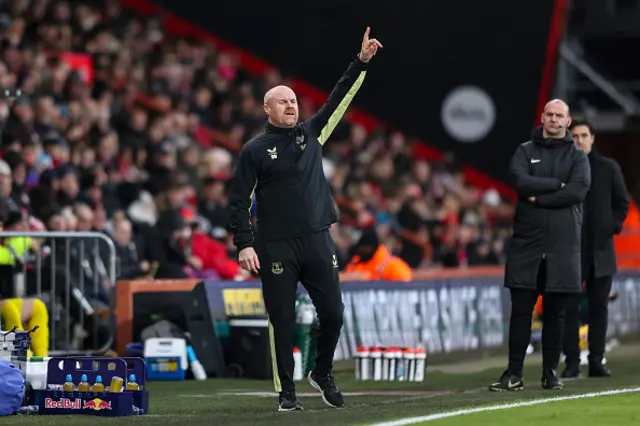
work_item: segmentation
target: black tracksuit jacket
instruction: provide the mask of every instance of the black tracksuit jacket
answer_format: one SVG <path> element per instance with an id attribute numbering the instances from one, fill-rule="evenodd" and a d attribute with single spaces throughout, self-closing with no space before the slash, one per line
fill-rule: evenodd
<path id="1" fill-rule="evenodd" d="M 539 266 L 542 259 L 546 260 L 545 292 L 576 293 L 581 291 L 581 230 L 583 219 L 583 203 L 590 187 L 591 178 L 589 162 L 585 153 L 574 145 L 572 137 L 568 132 L 564 139 L 545 139 L 540 127 L 534 130 L 531 141 L 520 144 L 511 160 L 509 172 L 512 184 L 518 196 L 518 201 L 514 219 L 514 230 L 508 253 L 505 278 L 505 285 L 510 288 L 536 290 Z M 529 197 L 536 197 L 534 202 L 529 201 Z"/>
<path id="2" fill-rule="evenodd" d="M 293 128 L 279 128 L 268 123 L 265 130 L 246 143 L 241 150 L 233 181 L 230 200 L 231 216 L 229 229 L 234 235 L 234 243 L 238 250 L 254 245 L 254 236 L 250 219 L 250 211 L 254 192 L 256 197 L 257 207 L 258 232 L 261 242 L 292 238 L 327 229 L 338 219 L 330 189 L 324 175 L 322 161 L 322 145 L 326 142 L 340 120 L 365 78 L 367 64 L 355 58 L 334 88 L 326 102 L 313 117 L 304 122 L 299 123 Z"/>

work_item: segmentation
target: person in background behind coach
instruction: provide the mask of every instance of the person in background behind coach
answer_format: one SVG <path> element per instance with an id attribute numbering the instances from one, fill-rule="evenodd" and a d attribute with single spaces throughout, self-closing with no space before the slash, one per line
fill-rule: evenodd
<path id="1" fill-rule="evenodd" d="M 610 371 L 603 363 L 608 322 L 608 305 L 613 276 L 617 272 L 616 257 L 613 236 L 621 232 L 629 209 L 629 197 L 622 173 L 618 164 L 613 159 L 601 156 L 593 146 L 596 138 L 592 127 L 588 122 L 575 120 L 572 125 L 571 130 L 576 146 L 587 154 L 591 169 L 591 187 L 584 204 L 584 220 L 582 226 L 582 273 L 583 287 L 587 295 L 589 310 L 589 377 L 606 377 L 611 375 Z M 566 357 L 566 369 L 562 372 L 562 377 L 572 378 L 580 376 L 579 319 L 579 297 L 567 309 L 564 333 L 564 350 Z"/>
<path id="2" fill-rule="evenodd" d="M 556 373 L 561 350 L 564 313 L 569 299 L 581 291 L 581 262 L 580 257 L 581 243 L 582 205 L 590 185 L 590 169 L 586 154 L 574 146 L 572 137 L 567 128 L 571 122 L 568 105 L 560 100 L 552 100 L 546 104 L 542 116 L 542 126 L 534 129 L 531 140 L 520 145 L 510 161 L 509 173 L 518 198 L 513 227 L 513 235 L 507 256 L 505 271 L 505 285 L 510 291 L 512 304 L 509 333 L 509 360 L 508 367 L 498 381 L 488 388 L 493 391 L 511 391 L 523 389 L 523 363 L 531 336 L 532 315 L 538 295 L 543 294 L 544 319 L 542 337 L 543 369 L 541 384 L 544 389 L 562 389 L 563 385 Z"/>
<path id="3" fill-rule="evenodd" d="M 295 393 L 292 329 L 295 323 L 295 304 L 298 281 L 306 288 L 316 308 L 320 329 L 317 339 L 317 355 L 314 369 L 308 375 L 309 383 L 321 393 L 324 403 L 335 408 L 344 407 L 344 399 L 332 376 L 333 359 L 343 322 L 344 307 L 340 286 L 336 248 L 328 230 L 337 219 L 330 187 L 325 178 L 322 160 L 322 149 L 365 79 L 367 67 L 381 45 L 376 39 L 370 39 L 368 27 L 364 34 L 360 52 L 352 61 L 318 112 L 306 121 L 298 123 L 298 105 L 295 93 L 287 86 L 276 86 L 265 93 L 264 108 L 268 121 L 265 130 L 246 143 L 241 150 L 234 177 L 230 200 L 231 214 L 229 228 L 233 234 L 240 264 L 246 270 L 260 274 L 264 303 L 269 316 L 274 388 L 279 394 L 279 411 L 301 410 L 302 406 Z M 250 215 L 254 193 L 256 198 L 258 231 L 255 240 Z"/>
<path id="4" fill-rule="evenodd" d="M 364 279 L 370 280 L 399 281 L 410 282 L 412 279 L 412 271 L 406 262 L 400 258 L 391 254 L 387 248 L 380 242 L 375 228 L 367 228 L 362 234 L 358 242 L 355 247 L 355 254 L 346 268 L 345 272 L 354 272 L 361 273 Z"/>

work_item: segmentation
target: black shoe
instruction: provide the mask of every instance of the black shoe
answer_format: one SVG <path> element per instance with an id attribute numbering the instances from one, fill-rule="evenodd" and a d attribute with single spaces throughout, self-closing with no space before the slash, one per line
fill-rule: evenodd
<path id="1" fill-rule="evenodd" d="M 296 411 L 294 410 L 302 411 L 303 408 L 294 391 L 288 392 L 280 392 L 279 399 L 279 407 L 278 411 L 283 412 Z"/>
<path id="2" fill-rule="evenodd" d="M 312 370 L 308 376 L 308 380 L 312 387 L 321 392 L 323 401 L 329 406 L 335 408 L 340 408 L 344 406 L 344 402 L 343 395 L 337 387 L 332 375 L 322 376 L 317 376 Z"/>
<path id="3" fill-rule="evenodd" d="M 541 381 L 541 385 L 543 389 L 550 390 L 561 390 L 564 388 L 564 384 L 558 379 L 556 371 L 551 369 L 552 370 L 546 370 L 543 374 Z"/>
<path id="4" fill-rule="evenodd" d="M 510 373 L 507 369 L 502 375 L 498 381 L 490 385 L 488 389 L 494 392 L 517 391 L 522 391 L 524 388 L 524 383 L 521 376 L 515 375 Z"/>
<path id="5" fill-rule="evenodd" d="M 611 376 L 611 372 L 609 368 L 600 362 L 590 362 L 589 365 L 589 377 L 609 377 Z"/>
<path id="6" fill-rule="evenodd" d="M 580 365 L 577 363 L 571 363 L 566 365 L 566 367 L 561 375 L 562 378 L 578 378 L 581 376 Z"/>

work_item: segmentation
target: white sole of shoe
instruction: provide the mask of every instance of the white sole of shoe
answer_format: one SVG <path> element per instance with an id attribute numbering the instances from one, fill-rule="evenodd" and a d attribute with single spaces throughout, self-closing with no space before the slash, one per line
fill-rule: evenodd
<path id="1" fill-rule="evenodd" d="M 311 386 L 320 392 L 323 402 L 330 407 L 335 408 L 341 408 L 337 406 L 330 403 L 326 398 L 321 388 L 318 384 L 311 376 L 311 371 L 307 377 L 309 382 Z"/>

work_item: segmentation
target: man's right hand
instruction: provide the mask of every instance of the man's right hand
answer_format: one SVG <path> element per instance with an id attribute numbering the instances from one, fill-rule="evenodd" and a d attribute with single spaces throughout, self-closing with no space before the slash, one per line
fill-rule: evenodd
<path id="1" fill-rule="evenodd" d="M 381 43 L 376 39 L 369 39 L 370 27 L 367 27 L 364 34 L 363 39 L 361 51 L 359 55 L 360 60 L 365 63 L 370 61 L 373 56 L 377 53 L 377 49 L 383 47 Z"/>
<path id="2" fill-rule="evenodd" d="M 239 253 L 239 262 L 241 267 L 246 270 L 253 273 L 258 274 L 260 267 L 259 259 L 253 247 L 248 247 L 243 249 Z"/>

